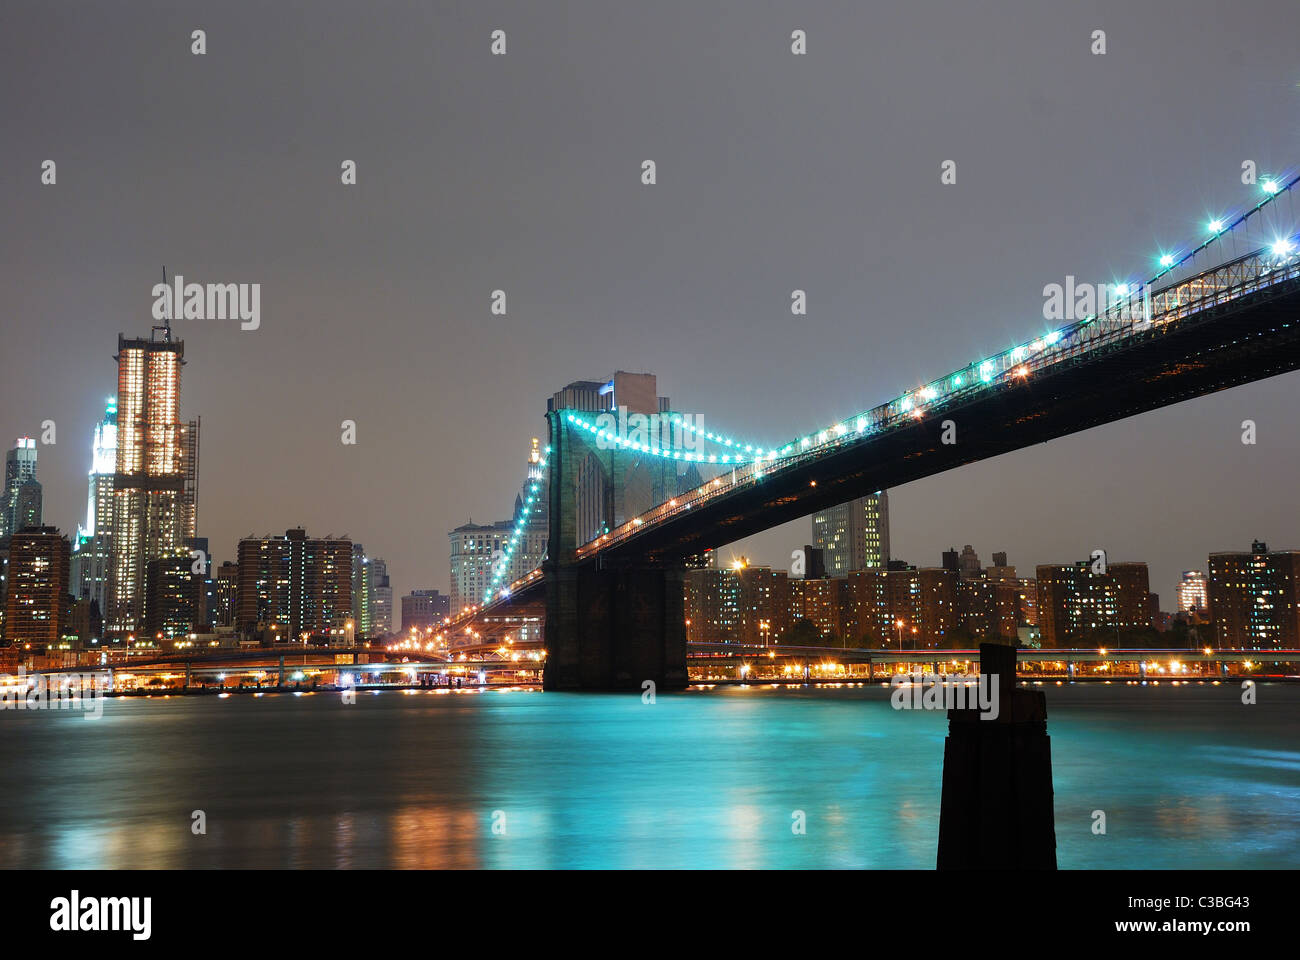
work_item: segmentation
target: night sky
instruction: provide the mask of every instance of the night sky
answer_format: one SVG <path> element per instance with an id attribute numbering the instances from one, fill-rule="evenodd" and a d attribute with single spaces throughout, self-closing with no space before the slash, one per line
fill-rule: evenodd
<path id="1" fill-rule="evenodd" d="M 58 443 L 39 449 L 46 520 L 73 534 L 84 513 L 92 428 L 114 387 L 116 334 L 147 336 L 161 265 L 194 281 L 262 284 L 261 329 L 241 332 L 237 321 L 177 321 L 186 349 L 182 415 L 203 418 L 199 526 L 219 560 L 232 559 L 238 538 L 304 524 L 313 535 L 348 534 L 388 561 L 395 594 L 448 584 L 448 529 L 507 517 L 550 394 L 570 381 L 649 370 L 679 410 L 703 412 L 707 426 L 766 445 L 782 443 L 1045 330 L 1042 287 L 1072 276 L 1097 283 L 1150 275 L 1161 250 L 1201 238 L 1206 220 L 1256 202 L 1259 188 L 1240 184 L 1242 161 L 1255 160 L 1262 178 L 1300 166 L 1300 3 L 1059 3 L 706 3 L 60 3 L 7 0 L 0 9 L 0 433 L 5 445 L 54 419 Z M 893 555 L 919 565 L 938 565 L 943 548 L 973 544 L 986 564 L 998 549 L 1030 576 L 1034 564 L 1080 560 L 1100 546 L 1115 560 L 1146 560 L 1166 610 L 1178 575 L 1218 549 L 1300 548 L 1296 492 L 1300 374 L 1290 374 L 1038 446 L 891 491 Z M 803 520 L 736 548 L 780 566 L 811 532 Z M 808 291 L 808 316 L 790 316 L 793 289 Z M 491 56 L 489 34 L 506 30 L 507 55 Z M 340 443 L 341 420 L 357 421 L 358 444 Z M 507 315 L 489 313 L 492 290 L 507 291 Z M 793 29 L 807 31 L 808 55 L 791 55 Z M 191 30 L 206 30 L 207 54 L 191 55 Z M 357 186 L 340 184 L 342 161 L 357 162 Z M 1241 444 L 1241 422 L 1257 421 L 1258 444 Z M 1092 30 L 1106 30 L 1107 54 L 1090 53 Z M 657 162 L 657 185 L 639 182 L 645 159 Z M 40 184 L 44 160 L 57 162 L 57 184 Z M 943 161 L 956 161 L 956 184 L 940 184 Z"/>

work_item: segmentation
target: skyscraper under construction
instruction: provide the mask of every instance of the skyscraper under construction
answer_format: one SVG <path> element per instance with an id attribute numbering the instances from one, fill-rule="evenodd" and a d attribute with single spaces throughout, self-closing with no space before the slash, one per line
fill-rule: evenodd
<path id="1" fill-rule="evenodd" d="M 186 552 L 184 542 L 196 535 L 199 421 L 180 421 L 180 392 L 184 342 L 172 339 L 170 325 L 153 328 L 150 339 L 118 337 L 117 445 L 113 495 L 111 590 L 105 628 L 110 635 L 121 639 L 139 631 L 144 624 L 145 578 L 147 561 Z"/>

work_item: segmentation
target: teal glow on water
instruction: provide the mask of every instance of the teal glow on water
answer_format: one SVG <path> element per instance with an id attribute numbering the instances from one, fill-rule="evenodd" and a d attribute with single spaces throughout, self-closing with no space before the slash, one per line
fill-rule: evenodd
<path id="1" fill-rule="evenodd" d="M 873 688 L 717 688 L 662 696 L 648 706 L 638 696 L 551 694 L 529 691 L 358 695 L 352 706 L 335 694 L 111 699 L 100 720 L 72 713 L 0 711 L 0 751 L 6 759 L 6 789 L 0 792 L 0 867 L 514 867 L 931 868 L 935 864 L 945 715 L 890 709 L 887 689 Z M 1064 868 L 1300 867 L 1300 686 L 1260 685 L 1257 706 L 1242 706 L 1237 685 L 1046 685 L 1053 755 L 1059 864 Z M 193 810 L 206 812 L 207 835 L 190 832 Z M 1107 835 L 1091 834 L 1094 809 L 1107 814 Z M 791 832 L 794 811 L 805 812 L 806 835 Z"/>

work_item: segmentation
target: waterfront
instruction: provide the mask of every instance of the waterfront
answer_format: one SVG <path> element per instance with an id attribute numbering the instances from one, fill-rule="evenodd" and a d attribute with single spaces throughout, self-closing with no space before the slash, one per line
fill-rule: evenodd
<path id="1" fill-rule="evenodd" d="M 661 696 L 650 706 L 637 695 L 544 694 L 534 691 L 363 693 L 350 706 L 337 694 L 112 699 L 96 721 L 75 712 L 0 712 L 0 740 L 13 787 L 0 800 L 0 867 L 612 867 L 931 868 L 935 861 L 945 716 L 937 712 L 893 710 L 880 686 L 722 687 Z M 1294 868 L 1300 865 L 1300 754 L 1294 740 L 1300 686 L 1260 684 L 1257 705 L 1245 707 L 1237 684 L 1154 685 L 1046 684 L 1053 753 L 1059 864 L 1064 868 Z M 1106 812 L 1107 835 L 1092 834 L 1093 810 Z M 207 834 L 191 833 L 193 810 L 206 813 Z M 803 810 L 807 834 L 791 833 L 792 814 Z"/>

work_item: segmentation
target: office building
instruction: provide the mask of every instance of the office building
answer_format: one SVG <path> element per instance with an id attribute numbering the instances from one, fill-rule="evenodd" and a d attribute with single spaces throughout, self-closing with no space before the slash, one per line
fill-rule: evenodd
<path id="1" fill-rule="evenodd" d="M 392 632 L 392 610 L 393 604 L 392 591 L 385 560 L 377 558 L 370 558 L 370 581 L 368 595 L 368 629 L 363 635 L 369 637 L 382 637 Z"/>
<path id="2" fill-rule="evenodd" d="M 425 590 L 415 590 L 401 598 L 401 631 L 407 632 L 414 628 L 418 630 L 424 630 L 442 623 L 450 617 L 450 596 L 435 589 Z"/>
<path id="3" fill-rule="evenodd" d="M 42 489 L 37 479 L 37 461 L 38 457 L 35 438 L 22 437 L 17 439 L 15 446 L 6 452 L 4 489 L 0 497 L 0 541 L 4 540 L 25 527 L 40 527 L 42 519 Z"/>
<path id="4" fill-rule="evenodd" d="M 1177 590 L 1178 611 L 1199 611 L 1204 612 L 1208 610 L 1208 581 L 1204 571 L 1183 571 Z"/>
<path id="5" fill-rule="evenodd" d="M 889 557 L 888 498 L 885 490 L 815 513 L 812 518 L 812 532 L 813 544 L 824 552 L 826 574 L 832 577 L 843 577 L 852 571 L 884 567 Z"/>
<path id="6" fill-rule="evenodd" d="M 102 616 L 107 610 L 112 555 L 113 487 L 116 468 L 116 398 L 110 398 L 106 403 L 103 417 L 95 427 L 92 440 L 91 467 L 89 474 L 86 519 L 84 525 L 79 525 L 72 561 L 72 594 L 77 598 L 90 600 Z"/>
<path id="7" fill-rule="evenodd" d="M 116 467 L 113 480 L 111 563 L 106 630 L 115 637 L 130 636 L 143 627 L 147 564 L 151 560 L 175 555 L 194 534 L 197 522 L 199 423 L 180 420 L 180 397 L 184 342 L 172 339 L 170 325 L 154 328 L 150 339 L 118 337 L 118 384 L 116 416 Z"/>
<path id="8" fill-rule="evenodd" d="M 205 573 L 195 571 L 196 561 L 186 549 L 171 556 L 152 559 L 146 563 L 146 594 L 144 627 L 136 641 L 150 640 L 160 645 L 180 639 L 185 639 L 192 633 L 207 631 L 203 613 L 203 596 L 206 579 Z"/>

